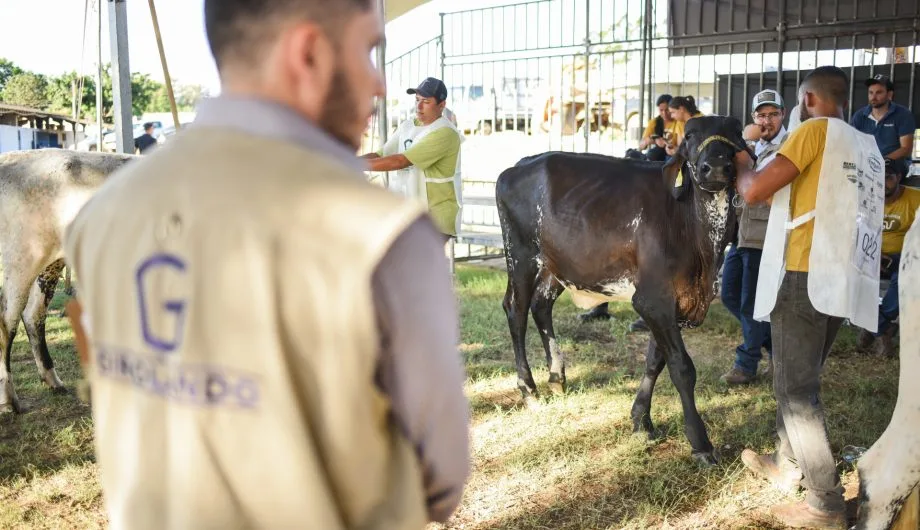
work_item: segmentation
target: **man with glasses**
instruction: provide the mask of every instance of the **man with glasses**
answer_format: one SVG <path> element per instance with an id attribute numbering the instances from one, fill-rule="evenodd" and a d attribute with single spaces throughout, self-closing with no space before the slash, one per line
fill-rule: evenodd
<path id="1" fill-rule="evenodd" d="M 747 384 L 755 380 L 763 348 L 771 357 L 762 374 L 771 374 L 772 358 L 771 328 L 769 322 L 756 321 L 753 317 L 755 295 L 762 252 L 770 210 L 770 206 L 765 204 L 746 205 L 740 195 L 736 195 L 734 202 L 738 216 L 738 231 L 736 240 L 725 258 L 723 273 L 721 297 L 724 305 L 741 323 L 744 342 L 737 347 L 734 366 L 719 379 L 729 385 Z M 750 142 L 758 158 L 757 165 L 758 170 L 771 160 L 788 135 L 783 123 L 785 115 L 782 97 L 775 90 L 763 90 L 754 96 L 752 104 L 752 116 L 755 122 L 744 129 L 744 138 Z"/>

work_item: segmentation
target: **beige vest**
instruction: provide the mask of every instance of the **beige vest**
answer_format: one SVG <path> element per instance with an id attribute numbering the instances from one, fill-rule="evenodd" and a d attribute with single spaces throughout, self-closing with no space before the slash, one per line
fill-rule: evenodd
<path id="1" fill-rule="evenodd" d="M 427 519 L 421 472 L 414 450 L 389 417 L 390 403 L 374 384 L 379 344 L 371 287 L 372 273 L 394 238 L 424 212 L 422 208 L 364 182 L 362 176 L 323 155 L 286 143 L 239 133 L 197 128 L 180 133 L 169 145 L 118 174 L 82 211 L 67 234 L 67 257 L 81 279 L 80 294 L 91 344 L 92 403 L 101 483 L 112 529 L 224 529 L 241 528 L 382 529 L 423 528 Z"/>

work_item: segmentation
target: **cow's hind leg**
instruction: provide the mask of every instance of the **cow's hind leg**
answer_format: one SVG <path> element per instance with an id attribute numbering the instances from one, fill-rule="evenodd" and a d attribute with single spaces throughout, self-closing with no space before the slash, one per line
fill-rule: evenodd
<path id="1" fill-rule="evenodd" d="M 696 372 L 695 367 L 684 346 L 677 323 L 675 299 L 665 294 L 637 292 L 634 296 L 634 306 L 648 324 L 656 343 L 662 347 L 670 377 L 680 396 L 685 424 L 685 432 L 692 449 L 692 456 L 701 463 L 713 466 L 717 461 L 714 450 L 696 406 L 694 393 L 696 381 Z"/>
<path id="2" fill-rule="evenodd" d="M 28 336 L 37 368 L 38 368 L 41 380 L 56 392 L 65 392 L 65 387 L 57 375 L 46 343 L 45 328 L 47 309 L 52 299 L 64 265 L 63 259 L 54 262 L 45 269 L 33 283 L 25 310 L 22 315 L 24 327 Z"/>
<path id="3" fill-rule="evenodd" d="M 503 302 L 503 307 L 507 317 L 515 356 L 515 362 L 518 375 L 518 387 L 521 391 L 525 401 L 533 401 L 537 398 L 538 393 L 526 355 L 525 340 L 529 307 L 536 280 L 537 266 L 531 259 L 513 260 L 512 256 L 506 250 L 508 265 L 508 283 L 506 292 Z"/>
<path id="4" fill-rule="evenodd" d="M 666 363 L 664 349 L 659 345 L 651 335 L 646 356 L 646 370 L 640 383 L 631 412 L 635 433 L 645 433 L 649 439 L 657 438 L 651 418 L 651 402 L 656 382 Z"/>
<path id="5" fill-rule="evenodd" d="M 0 322 L 0 413 L 21 412 L 20 405 L 13 386 L 11 366 L 12 347 L 18 328 L 20 317 L 26 305 L 29 295 L 30 275 L 16 270 L 12 267 L 4 266 L 4 281 L 0 298 L 0 309 L 2 309 L 2 322 Z"/>
<path id="6" fill-rule="evenodd" d="M 564 289 L 562 285 L 550 274 L 542 269 L 538 277 L 530 307 L 536 325 L 541 337 L 546 355 L 549 372 L 549 388 L 555 394 L 560 395 L 565 392 L 565 373 L 564 356 L 561 352 L 555 339 L 552 316 L 553 304 Z"/>

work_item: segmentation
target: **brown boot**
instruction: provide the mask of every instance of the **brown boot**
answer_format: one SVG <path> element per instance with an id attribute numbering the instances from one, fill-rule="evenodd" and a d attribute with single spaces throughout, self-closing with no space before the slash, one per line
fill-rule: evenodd
<path id="1" fill-rule="evenodd" d="M 739 385 L 752 383 L 754 380 L 754 376 L 749 375 L 736 367 L 732 367 L 729 371 L 720 377 L 720 381 L 728 385 Z"/>
<path id="2" fill-rule="evenodd" d="M 878 355 L 892 358 L 897 357 L 898 353 L 896 336 L 899 328 L 898 324 L 890 324 L 887 330 L 880 335 L 878 343 L 876 347 Z"/>
<path id="3" fill-rule="evenodd" d="M 871 352 L 871 348 L 875 340 L 875 336 L 870 332 L 864 329 L 859 332 L 856 349 L 860 353 L 867 354 Z"/>
<path id="4" fill-rule="evenodd" d="M 749 449 L 745 449 L 740 456 L 746 468 L 747 468 L 760 478 L 767 480 L 777 489 L 785 493 L 794 493 L 799 488 L 801 479 L 801 472 L 794 469 L 785 470 L 780 468 L 776 463 L 772 455 L 760 455 Z"/>
<path id="5" fill-rule="evenodd" d="M 796 528 L 812 528 L 822 530 L 846 530 L 846 519 L 844 511 L 836 512 L 828 512 L 812 507 L 804 502 L 778 505 L 771 508 L 771 514 L 787 527 Z"/>

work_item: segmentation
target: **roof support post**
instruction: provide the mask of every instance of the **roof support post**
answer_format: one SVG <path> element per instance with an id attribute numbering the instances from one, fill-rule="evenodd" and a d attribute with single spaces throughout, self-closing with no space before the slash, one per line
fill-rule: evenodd
<path id="1" fill-rule="evenodd" d="M 123 153 L 134 153 L 132 114 L 132 101 L 131 78 L 128 51 L 128 34 L 126 4 L 126 0 L 109 0 L 109 15 L 112 63 L 112 75 L 114 107 L 113 111 L 116 136 L 116 152 Z"/>

